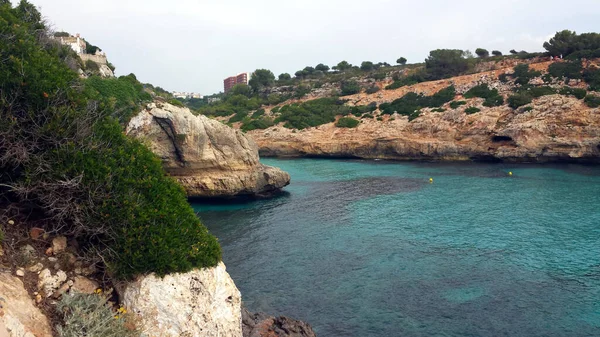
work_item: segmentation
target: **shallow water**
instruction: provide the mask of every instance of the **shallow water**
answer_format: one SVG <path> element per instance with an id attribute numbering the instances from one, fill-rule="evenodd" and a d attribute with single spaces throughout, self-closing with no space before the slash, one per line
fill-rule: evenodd
<path id="1" fill-rule="evenodd" d="M 487 164 L 394 163 L 384 162 L 303 159 L 289 160 L 268 159 L 264 163 L 280 167 L 292 175 L 292 184 L 286 188 L 287 193 L 275 199 L 236 204 L 193 204 L 203 221 L 220 240 L 228 270 L 243 294 L 243 301 L 250 310 L 288 316 L 310 322 L 320 336 L 600 336 L 600 167 L 565 165 L 556 166 Z"/>

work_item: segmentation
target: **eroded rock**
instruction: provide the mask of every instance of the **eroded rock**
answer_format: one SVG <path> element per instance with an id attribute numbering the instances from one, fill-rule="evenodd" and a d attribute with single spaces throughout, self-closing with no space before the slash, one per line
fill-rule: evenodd
<path id="1" fill-rule="evenodd" d="M 246 308 L 242 308 L 243 337 L 317 337 L 310 324 L 283 316 L 275 317 L 269 316 L 263 313 L 250 313 Z"/>
<path id="2" fill-rule="evenodd" d="M 127 129 L 128 134 L 147 142 L 151 150 L 160 157 L 167 172 L 181 183 L 190 197 L 221 197 L 266 195 L 279 190 L 291 182 L 289 174 L 277 168 L 267 166 L 260 163 L 256 144 L 239 130 L 235 130 L 215 120 L 202 116 L 195 116 L 186 108 L 181 108 L 165 103 L 153 103 L 131 120 Z"/>
<path id="3" fill-rule="evenodd" d="M 201 337 L 216 337 L 220 336 L 237 337 L 242 336 L 241 317 L 241 294 L 226 271 L 224 263 L 220 263 L 217 267 L 194 270 L 187 273 L 167 275 L 163 278 L 152 275 L 138 277 L 136 281 L 127 284 L 121 293 L 122 297 L 122 302 L 129 312 L 135 314 L 140 322 L 139 327 L 143 332 L 145 336 L 154 336 L 173 337 L 178 336 Z"/>

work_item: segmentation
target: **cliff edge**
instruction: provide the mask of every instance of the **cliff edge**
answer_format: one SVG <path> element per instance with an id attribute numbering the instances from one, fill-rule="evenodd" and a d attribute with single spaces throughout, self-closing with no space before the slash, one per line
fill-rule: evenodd
<path id="1" fill-rule="evenodd" d="M 185 189 L 189 197 L 202 197 L 265 196 L 277 191 L 290 183 L 290 175 L 277 168 L 264 165 L 259 162 L 258 148 L 252 140 L 241 132 L 204 116 L 195 116 L 188 109 L 161 102 L 153 102 L 131 120 L 127 128 L 127 134 L 146 142 L 149 148 L 160 158 L 167 173 L 175 178 Z"/>

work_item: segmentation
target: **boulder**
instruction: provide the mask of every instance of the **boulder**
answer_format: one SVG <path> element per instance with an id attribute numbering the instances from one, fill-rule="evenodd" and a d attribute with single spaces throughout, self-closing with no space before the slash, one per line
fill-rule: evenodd
<path id="1" fill-rule="evenodd" d="M 242 308 L 243 337 L 317 337 L 310 324 L 283 316 L 275 317 L 269 316 L 263 313 L 250 313 L 246 308 Z"/>
<path id="2" fill-rule="evenodd" d="M 66 282 L 67 276 L 65 272 L 60 270 L 53 276 L 52 273 L 49 269 L 45 269 L 40 272 L 38 279 L 38 290 L 44 293 L 45 297 L 49 297 Z"/>
<path id="3" fill-rule="evenodd" d="M 170 274 L 163 277 L 159 277 L 153 274 L 139 277 L 134 281 L 127 284 L 120 292 L 123 305 L 131 313 L 137 316 L 137 320 L 144 336 L 154 336 L 173 337 L 177 336 L 200 337 L 215 337 L 219 336 L 238 337 L 242 336 L 241 317 L 241 294 L 226 271 L 224 263 L 220 263 L 217 267 L 194 270 L 188 273 Z"/>
<path id="4" fill-rule="evenodd" d="M 49 321 L 34 304 L 28 293 L 25 289 L 22 281 L 17 278 L 6 273 L 0 272 L 0 336 L 15 337 L 52 337 L 52 330 Z"/>
<path id="5" fill-rule="evenodd" d="M 239 130 L 235 130 L 218 121 L 202 116 L 195 116 L 189 110 L 166 103 L 154 102 L 131 120 L 127 128 L 127 133 L 146 142 L 152 151 L 161 158 L 165 170 L 182 184 L 189 197 L 214 197 L 259 196 L 268 195 L 279 190 L 290 183 L 290 175 L 277 168 L 267 166 L 260 163 L 256 144 Z"/>
<path id="6" fill-rule="evenodd" d="M 58 236 L 60 237 L 56 237 L 52 240 L 52 244 L 53 254 L 57 255 L 64 251 L 67 247 L 67 241 L 66 237 L 62 236 Z"/>

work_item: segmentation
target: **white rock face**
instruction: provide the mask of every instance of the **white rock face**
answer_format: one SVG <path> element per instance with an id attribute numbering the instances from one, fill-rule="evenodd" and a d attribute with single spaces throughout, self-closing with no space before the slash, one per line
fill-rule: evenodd
<path id="1" fill-rule="evenodd" d="M 183 274 L 171 274 L 161 278 L 154 275 L 143 276 L 131 283 L 127 284 L 122 294 L 122 302 L 129 312 L 137 315 L 140 321 L 139 327 L 143 332 L 143 336 L 184 337 L 242 337 L 241 316 L 241 294 L 227 272 L 224 264 L 220 263 L 217 267 L 196 270 Z"/>
<path id="2" fill-rule="evenodd" d="M 12 275 L 5 273 L 0 273 L 0 336 L 5 337 L 52 337 L 52 331 L 48 320 L 41 312 L 38 308 L 34 306 L 31 298 L 25 289 L 22 281 Z"/>

